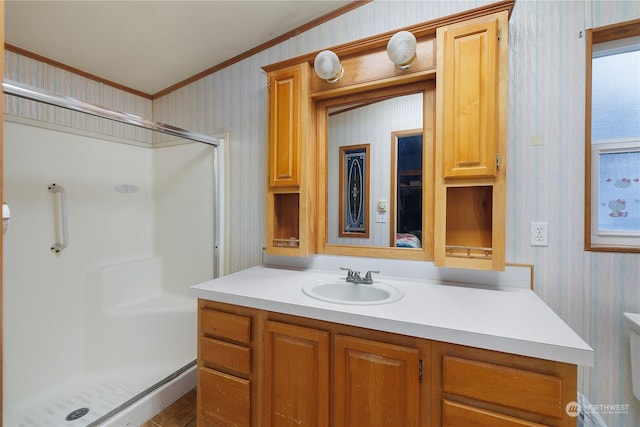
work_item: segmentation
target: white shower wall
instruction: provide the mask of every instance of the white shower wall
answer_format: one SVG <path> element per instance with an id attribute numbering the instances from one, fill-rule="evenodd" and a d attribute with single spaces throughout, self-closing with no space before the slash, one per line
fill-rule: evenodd
<path id="1" fill-rule="evenodd" d="M 40 392 L 51 392 L 51 386 L 80 375 L 92 363 L 85 356 L 92 332 L 85 314 L 92 286 L 97 286 L 91 275 L 101 267 L 156 256 L 162 259 L 163 292 L 187 296 L 189 285 L 213 278 L 213 147 L 194 143 L 154 149 L 115 142 L 97 135 L 71 133 L 62 128 L 5 116 L 4 143 L 4 199 L 11 205 L 12 221 L 4 240 L 4 405 L 9 407 Z M 59 254 L 51 253 L 50 247 L 58 237 L 55 223 L 58 196 L 49 192 L 46 187 L 52 183 L 60 184 L 67 191 L 69 246 Z M 120 193 L 113 189 L 119 184 L 132 184 L 140 189 L 134 193 Z M 195 337 L 195 330 L 183 333 Z"/>
<path id="2" fill-rule="evenodd" d="M 4 240 L 4 357 L 5 405 L 11 408 L 11 401 L 28 397 L 35 390 L 46 390 L 49 385 L 78 374 L 84 367 L 83 319 L 86 288 L 86 271 L 101 263 L 112 263 L 151 255 L 153 239 L 153 221 L 151 155 L 146 149 L 63 132 L 5 121 L 4 150 L 4 198 L 12 207 L 12 221 Z M 55 196 L 47 191 L 47 186 L 54 182 L 66 189 L 68 204 L 69 246 L 59 254 L 52 253 L 50 247 L 56 241 Z M 141 191 L 131 194 L 117 193 L 112 187 L 123 183 L 137 185 Z"/>

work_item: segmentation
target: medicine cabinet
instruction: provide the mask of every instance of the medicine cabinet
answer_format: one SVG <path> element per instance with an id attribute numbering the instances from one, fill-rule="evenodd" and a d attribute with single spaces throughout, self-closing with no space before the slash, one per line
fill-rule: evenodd
<path id="1" fill-rule="evenodd" d="M 339 58 L 345 73 L 339 81 L 330 83 L 314 74 L 313 65 L 316 52 L 263 67 L 267 74 L 269 98 L 269 125 L 266 252 L 275 255 L 306 256 L 316 253 L 433 261 L 438 266 L 503 270 L 505 262 L 506 160 L 508 19 L 515 1 L 506 1 L 401 29 L 412 33 L 417 39 L 417 56 L 414 65 L 402 71 L 387 58 L 386 45 L 395 31 L 330 48 Z M 336 173 L 343 147 L 366 147 L 368 167 L 363 177 L 367 218 L 366 233 L 343 233 L 344 202 L 337 195 L 349 193 L 349 189 L 340 189 Z M 418 178 L 406 181 L 414 203 L 421 203 L 417 210 L 422 216 L 418 228 L 399 236 L 397 207 L 401 202 L 393 179 L 399 180 L 393 155 L 393 137 L 417 130 L 422 139 Z M 409 107 L 404 115 L 388 112 L 378 113 L 376 109 L 407 96 L 418 96 L 419 108 Z M 350 133 L 336 134 L 333 129 L 336 111 L 349 122 Z M 376 135 L 353 132 L 354 128 L 365 129 L 382 128 Z M 357 125 L 356 116 L 370 119 Z M 407 234 L 415 244 L 404 245 Z"/>

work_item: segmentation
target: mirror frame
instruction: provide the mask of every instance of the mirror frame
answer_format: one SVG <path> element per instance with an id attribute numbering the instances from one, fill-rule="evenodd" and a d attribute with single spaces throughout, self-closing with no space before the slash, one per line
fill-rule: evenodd
<path id="1" fill-rule="evenodd" d="M 337 96 L 320 100 L 315 105 L 317 131 L 318 205 L 317 252 L 324 254 L 418 260 L 433 260 L 434 185 L 435 179 L 434 171 L 435 143 L 436 91 L 434 76 L 426 76 L 425 80 L 404 84 L 400 78 L 396 85 Z M 373 102 L 409 94 L 423 93 L 423 192 L 422 197 L 423 235 L 422 248 L 406 248 L 332 244 L 328 243 L 328 188 L 327 181 L 328 165 L 327 116 L 330 108 L 362 102 Z"/>

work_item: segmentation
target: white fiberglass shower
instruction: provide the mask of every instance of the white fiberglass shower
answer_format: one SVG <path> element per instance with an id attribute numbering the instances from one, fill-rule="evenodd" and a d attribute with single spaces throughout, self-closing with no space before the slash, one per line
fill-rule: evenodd
<path id="1" fill-rule="evenodd" d="M 3 241 L 3 319 L 4 325 L 3 360 L 3 426 L 52 426 L 137 425 L 195 385 L 194 364 L 196 357 L 196 300 L 188 296 L 188 286 L 225 274 L 227 262 L 225 247 L 226 148 L 228 133 L 211 137 L 152 122 L 18 84 L 4 82 L 5 98 L 25 108 L 42 110 L 42 117 L 65 116 L 71 127 L 5 114 L 4 127 L 4 201 L 10 204 L 11 220 Z"/>

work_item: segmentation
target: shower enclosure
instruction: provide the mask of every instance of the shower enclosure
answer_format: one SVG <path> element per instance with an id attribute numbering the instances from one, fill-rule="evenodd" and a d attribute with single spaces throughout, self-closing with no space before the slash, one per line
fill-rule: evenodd
<path id="1" fill-rule="evenodd" d="M 225 198 L 227 133 L 211 137 L 168 126 L 5 80 L 3 87 L 8 108 L 4 124 L 4 199 L 11 207 L 12 219 L 3 240 L 4 402 L 3 426 L 51 426 L 134 425 L 167 404 L 195 385 L 194 367 L 196 355 L 196 300 L 188 296 L 188 286 L 226 274 Z M 9 112 L 27 109 L 44 120 L 25 119 Z M 127 419 L 127 411 L 137 407 L 143 411 Z"/>

